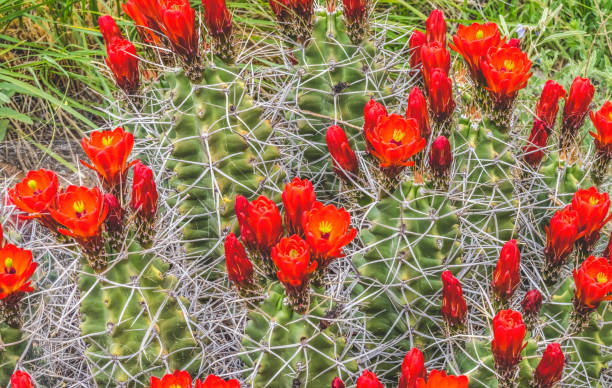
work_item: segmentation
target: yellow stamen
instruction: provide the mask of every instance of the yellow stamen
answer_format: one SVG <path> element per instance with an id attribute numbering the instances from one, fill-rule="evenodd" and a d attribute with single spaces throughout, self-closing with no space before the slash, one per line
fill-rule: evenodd
<path id="1" fill-rule="evenodd" d="M 593 197 L 593 196 L 589 198 L 589 203 L 592 205 L 597 205 L 599 202 L 599 198 L 595 197 Z"/>
<path id="2" fill-rule="evenodd" d="M 507 71 L 512 71 L 514 69 L 515 65 L 513 61 L 511 60 L 505 60 L 504 62 L 504 66 Z"/>
<path id="3" fill-rule="evenodd" d="M 611 111 L 608 116 L 609 119 L 612 120 L 612 111 Z"/>
<path id="4" fill-rule="evenodd" d="M 482 30 L 478 30 L 476 36 L 477 39 L 482 39 L 484 36 L 484 32 Z"/>
<path id="5" fill-rule="evenodd" d="M 328 234 L 330 233 L 332 229 L 332 225 L 330 222 L 326 221 L 322 221 L 319 225 L 319 230 L 321 234 Z"/>
<path id="6" fill-rule="evenodd" d="M 83 201 L 75 201 L 73 204 L 73 208 L 77 213 L 81 213 L 85 210 L 85 206 Z"/>
<path id="7" fill-rule="evenodd" d="M 114 136 L 110 135 L 102 138 L 102 143 L 104 146 L 108 146 L 111 145 L 114 139 Z"/>
<path id="8" fill-rule="evenodd" d="M 606 283 L 608 280 L 607 274 L 603 273 L 604 272 L 599 272 L 596 277 L 597 282 L 600 283 Z"/>
<path id="9" fill-rule="evenodd" d="M 401 131 L 396 129 L 393 134 L 393 139 L 395 142 L 400 143 L 403 138 L 405 137 L 405 133 Z"/>
<path id="10" fill-rule="evenodd" d="M 6 258 L 4 263 L 7 270 L 10 270 L 12 268 L 13 264 L 13 259 L 9 257 L 7 258 Z"/>
<path id="11" fill-rule="evenodd" d="M 28 187 L 33 191 L 37 189 L 37 181 L 33 179 L 27 182 Z"/>
<path id="12" fill-rule="evenodd" d="M 297 250 L 293 249 L 289 252 L 290 257 L 293 258 L 297 257 L 298 253 Z"/>

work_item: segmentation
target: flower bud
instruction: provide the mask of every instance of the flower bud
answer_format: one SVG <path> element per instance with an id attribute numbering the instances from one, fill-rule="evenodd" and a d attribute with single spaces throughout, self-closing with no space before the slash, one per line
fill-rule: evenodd
<path id="1" fill-rule="evenodd" d="M 495 364 L 498 371 L 512 370 L 522 359 L 521 352 L 525 345 L 523 343 L 526 331 L 526 328 L 522 320 L 522 316 L 519 312 L 511 310 L 501 310 L 493 320 L 493 330 L 494 338 L 492 341 L 492 352 L 495 360 Z"/>
<path id="2" fill-rule="evenodd" d="M 594 95 L 595 90 L 589 79 L 578 76 L 574 80 L 571 86 L 569 94 L 563 112 L 563 132 L 575 135 L 579 129 L 583 126 L 586 116 L 589 111 L 590 105 Z"/>
<path id="3" fill-rule="evenodd" d="M 443 290 L 442 309 L 442 314 L 450 327 L 464 323 L 467 312 L 467 304 L 464 298 L 462 288 L 460 282 L 453 276 L 451 272 L 447 270 L 442 273 Z"/>
<path id="4" fill-rule="evenodd" d="M 528 142 L 528 144 L 523 148 L 524 154 L 525 162 L 529 164 L 532 168 L 536 169 L 539 165 L 544 156 L 544 149 L 546 146 L 548 135 L 546 128 L 546 124 L 542 121 L 537 119 L 534 122 Z"/>
<path id="5" fill-rule="evenodd" d="M 386 108 L 381 104 L 371 99 L 366 104 L 364 108 L 364 130 L 365 134 L 373 130 L 376 126 L 379 118 L 388 116 Z"/>
<path id="6" fill-rule="evenodd" d="M 28 373 L 24 371 L 17 370 L 12 374 L 11 379 L 11 387 L 14 388 L 34 388 L 34 385 Z"/>
<path id="7" fill-rule="evenodd" d="M 229 279 L 240 289 L 241 288 L 249 287 L 253 282 L 253 268 L 252 264 L 248 258 L 245 250 L 242 244 L 232 232 L 226 238 L 224 243 L 225 253 L 226 267 Z"/>
<path id="8" fill-rule="evenodd" d="M 140 81 L 140 77 L 138 63 L 139 60 L 134 46 L 128 39 L 116 38 L 111 40 L 107 47 L 107 54 L 106 63 L 112 72 L 117 85 L 128 94 L 135 94 L 138 90 Z"/>
<path id="9" fill-rule="evenodd" d="M 544 86 L 539 100 L 536 106 L 536 114 L 537 118 L 545 123 L 545 127 L 548 133 L 554 128 L 554 126 L 559 108 L 559 99 L 565 99 L 567 94 L 563 87 L 559 84 L 552 80 L 548 80 Z"/>
<path id="10" fill-rule="evenodd" d="M 453 97 L 452 82 L 443 69 L 436 68 L 432 70 L 430 77 L 429 88 L 429 104 L 434 116 L 437 121 L 442 122 L 450 118 L 455 108 L 455 103 Z"/>
<path id="11" fill-rule="evenodd" d="M 550 343 L 547 347 L 534 373 L 534 384 L 535 388 L 553 388 L 557 382 L 561 381 L 565 359 L 564 355 L 559 344 L 557 343 Z"/>
<path id="12" fill-rule="evenodd" d="M 446 43 L 446 32 L 447 28 L 446 23 L 442 11 L 435 9 L 433 9 L 426 21 L 426 34 L 428 42 L 438 42 L 444 47 Z"/>
<path id="13" fill-rule="evenodd" d="M 102 33 L 106 46 L 115 38 L 122 38 L 122 34 L 117 25 L 114 19 L 109 15 L 103 15 L 98 18 L 98 24 L 100 28 L 100 32 Z"/>
<path id="14" fill-rule="evenodd" d="M 445 136 L 439 136 L 432 142 L 429 158 L 429 164 L 434 176 L 439 177 L 447 176 L 450 170 L 453 158 L 450 144 L 448 140 Z"/>
<path id="15" fill-rule="evenodd" d="M 335 377 L 333 381 L 332 380 L 331 388 L 345 388 L 345 384 L 343 382 L 340 378 L 341 377 Z"/>
<path id="16" fill-rule="evenodd" d="M 509 240 L 503 247 L 495 270 L 493 274 L 492 288 L 494 294 L 498 300 L 506 301 L 509 300 L 518 286 L 520 281 L 520 251 L 515 240 Z"/>
<path id="17" fill-rule="evenodd" d="M 572 252 L 576 241 L 578 237 L 578 213 L 570 206 L 556 212 L 551 219 L 549 225 L 545 227 L 546 235 L 546 247 L 544 252 L 547 264 L 551 267 L 558 267 L 564 264 L 567 258 Z"/>
<path id="18" fill-rule="evenodd" d="M 352 178 L 354 179 L 359 173 L 359 166 L 357 158 L 348 141 L 348 139 L 344 131 L 341 127 L 335 125 L 328 128 L 326 135 L 327 146 L 332 158 L 335 173 L 342 178 L 348 181 Z"/>
<path id="19" fill-rule="evenodd" d="M 356 388 L 385 388 L 379 381 L 377 377 L 374 373 L 367 370 L 364 370 L 361 376 L 358 378 Z"/>
<path id="20" fill-rule="evenodd" d="M 429 87 L 432 71 L 437 68 L 442 69 L 446 75 L 449 73 L 450 65 L 450 54 L 443 45 L 437 42 L 431 42 L 433 43 L 428 43 L 421 46 L 421 50 L 422 70 L 425 86 Z"/>
<path id="21" fill-rule="evenodd" d="M 525 296 L 521 304 L 523 311 L 524 315 L 538 315 L 540 311 L 542 304 L 542 296 L 540 292 L 536 289 L 531 289 L 533 290 L 528 291 Z"/>
<path id="22" fill-rule="evenodd" d="M 312 183 L 307 179 L 300 180 L 297 176 L 293 181 L 287 184 L 282 194 L 282 199 L 284 207 L 284 214 L 285 226 L 289 233 L 303 235 L 302 222 L 303 213 L 311 209 L 316 200 L 316 198 Z"/>
<path id="23" fill-rule="evenodd" d="M 415 69 L 420 67 L 422 63 L 421 56 L 421 46 L 427 43 L 426 35 L 416 29 L 412 34 L 409 39 L 410 59 L 410 65 L 411 69 Z"/>
<path id="24" fill-rule="evenodd" d="M 401 368 L 401 376 L 400 376 L 398 388 L 415 388 L 417 379 L 426 377 L 427 373 L 424 362 L 424 358 L 422 352 L 416 347 L 410 350 L 405 356 Z"/>
<path id="25" fill-rule="evenodd" d="M 408 106 L 406 112 L 406 118 L 412 118 L 416 120 L 420 131 L 420 136 L 428 141 L 431 134 L 431 130 L 429 122 L 429 117 L 427 105 L 427 102 L 424 95 L 418 87 L 414 87 L 411 91 L 408 97 Z"/>
<path id="26" fill-rule="evenodd" d="M 157 208 L 158 194 L 152 170 L 147 166 L 140 162 L 137 162 L 134 166 L 134 172 L 130 207 L 138 216 L 140 218 L 149 222 L 153 222 L 157 212 Z"/>

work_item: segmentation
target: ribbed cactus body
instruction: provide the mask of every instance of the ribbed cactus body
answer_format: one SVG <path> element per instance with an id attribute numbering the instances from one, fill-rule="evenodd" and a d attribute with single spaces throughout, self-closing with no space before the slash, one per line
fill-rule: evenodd
<path id="1" fill-rule="evenodd" d="M 0 327 L 0 383 L 8 382 L 14 370 L 17 363 L 21 358 L 26 347 L 26 343 L 21 329 L 12 328 L 1 322 Z"/>
<path id="2" fill-rule="evenodd" d="M 82 334 L 88 344 L 87 355 L 93 375 L 100 386 L 114 386 L 118 383 L 130 383 L 126 386 L 135 386 L 137 381 L 146 385 L 151 375 L 158 376 L 175 369 L 198 370 L 201 359 L 186 316 L 187 305 L 179 300 L 173 291 L 177 279 L 167 274 L 168 265 L 150 253 L 145 253 L 137 243 L 131 241 L 128 254 L 120 254 L 109 263 L 109 267 L 103 274 L 95 274 L 83 259 L 83 271 L 79 277 L 79 289 L 81 294 Z"/>

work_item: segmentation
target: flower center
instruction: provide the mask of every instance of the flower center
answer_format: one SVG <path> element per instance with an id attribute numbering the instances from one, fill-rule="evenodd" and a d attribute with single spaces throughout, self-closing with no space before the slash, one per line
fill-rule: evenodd
<path id="1" fill-rule="evenodd" d="M 504 66 L 505 70 L 509 72 L 513 71 L 514 67 L 515 67 L 515 63 L 511 60 L 510 61 L 509 59 L 504 61 Z"/>
<path id="2" fill-rule="evenodd" d="M 589 203 L 592 205 L 597 205 L 599 202 L 599 198 L 593 196 L 589 198 Z"/>
<path id="3" fill-rule="evenodd" d="M 478 39 L 482 39 L 484 36 L 484 31 L 479 29 L 476 34 L 476 38 Z"/>
<path id="4" fill-rule="evenodd" d="M 111 145 L 114 139 L 114 136 L 110 135 L 102 138 L 102 143 L 105 147 Z"/>
<path id="5" fill-rule="evenodd" d="M 401 140 L 405 137 L 405 133 L 403 131 L 396 129 L 395 128 L 391 142 L 392 143 L 396 145 L 402 145 Z"/>
<path id="6" fill-rule="evenodd" d="M 35 191 L 37 188 L 37 181 L 33 179 L 32 179 L 27 182 L 28 187 L 33 191 Z"/>
<path id="7" fill-rule="evenodd" d="M 4 262 L 5 268 L 5 273 L 9 274 L 13 274 L 15 273 L 15 269 L 13 267 L 13 260 L 11 257 L 7 257 Z"/>
<path id="8" fill-rule="evenodd" d="M 608 280 L 608 276 L 604 272 L 600 272 L 596 275 L 596 279 L 598 283 L 606 283 Z"/>
<path id="9" fill-rule="evenodd" d="M 322 221 L 319 225 L 319 229 L 322 238 L 327 239 L 329 236 L 332 230 L 332 224 L 328 221 Z"/>
<path id="10" fill-rule="evenodd" d="M 611 121 L 612 119 L 612 111 L 608 114 L 608 117 Z"/>
<path id="11" fill-rule="evenodd" d="M 296 258 L 298 255 L 298 251 L 295 249 L 291 249 L 289 253 L 289 256 L 292 258 Z"/>
<path id="12" fill-rule="evenodd" d="M 82 214 L 85 210 L 85 205 L 83 201 L 75 201 L 73 204 L 73 209 L 75 210 L 76 214 L 76 216 L 80 218 Z"/>

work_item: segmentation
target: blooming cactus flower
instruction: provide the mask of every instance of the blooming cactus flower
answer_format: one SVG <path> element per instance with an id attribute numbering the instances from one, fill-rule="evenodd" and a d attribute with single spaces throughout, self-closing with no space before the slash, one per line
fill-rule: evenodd
<path id="1" fill-rule="evenodd" d="M 330 260 L 344 256 L 342 249 L 354 239 L 357 233 L 356 229 L 350 227 L 350 214 L 343 208 L 338 209 L 332 204 L 325 206 L 317 201 L 310 210 L 303 214 L 303 227 L 306 239 L 309 245 L 312 256 L 318 261 L 320 266 L 325 267 Z"/>
<path id="2" fill-rule="evenodd" d="M 307 179 L 300 180 L 300 179 L 296 177 L 290 183 L 286 184 L 282 195 L 282 199 L 284 207 L 284 214 L 285 226 L 290 234 L 303 234 L 302 223 L 302 217 L 304 212 L 310 210 L 316 200 L 316 197 L 312 183 Z"/>
<path id="3" fill-rule="evenodd" d="M 279 270 L 277 274 L 278 278 L 285 286 L 295 288 L 301 288 L 307 284 L 310 275 L 317 267 L 317 261 L 310 262 L 310 256 L 308 244 L 296 234 L 289 237 L 282 238 L 279 243 L 272 248 L 272 259 Z"/>
<path id="4" fill-rule="evenodd" d="M 511 310 L 502 310 L 493 318 L 493 332 L 494 338 L 492 341 L 492 352 L 495 360 L 496 368 L 503 370 L 508 370 L 513 368 L 522 360 L 521 352 L 525 345 L 523 343 L 526 331 L 523 321 L 521 313 Z"/>
<path id="5" fill-rule="evenodd" d="M 225 253 L 226 267 L 229 279 L 239 288 L 249 287 L 253 282 L 253 268 L 252 264 L 248 258 L 245 250 L 241 242 L 237 238 L 234 233 L 230 233 L 226 238 L 224 243 Z"/>
<path id="6" fill-rule="evenodd" d="M 446 375 L 445 371 L 432 370 L 430 373 L 426 382 L 424 378 L 418 378 L 416 388 L 468 388 L 469 381 L 467 377 L 462 375 L 458 376 Z"/>
<path id="7" fill-rule="evenodd" d="M 92 188 L 70 185 L 63 191 L 58 194 L 54 206 L 50 208 L 51 215 L 55 221 L 64 226 L 64 228 L 59 228 L 59 232 L 65 235 L 73 237 L 77 242 L 86 247 L 89 241 L 94 240 L 100 237 L 102 232 L 101 224 L 105 221 L 109 209 L 105 206 L 102 194 L 97 187 Z"/>
<path id="8" fill-rule="evenodd" d="M 366 139 L 369 144 L 370 153 L 378 159 L 380 163 L 380 167 L 390 176 L 396 176 L 406 166 L 412 166 L 415 162 L 409 159 L 422 150 L 426 144 L 426 140 L 421 137 L 419 132 L 418 123 L 413 119 L 406 119 L 397 114 L 392 114 L 388 116 L 380 118 L 375 128 L 371 131 L 366 133 Z"/>
<path id="9" fill-rule="evenodd" d="M 417 30 L 415 30 L 411 35 L 409 39 L 409 48 L 411 53 L 410 60 L 410 65 L 411 69 L 415 69 L 420 67 L 422 63 L 421 56 L 421 47 L 428 42 L 425 34 Z"/>
<path id="10" fill-rule="evenodd" d="M 544 86 L 540 98 L 537 103 L 536 108 L 536 116 L 543 122 L 548 133 L 554 128 L 554 126 L 559 108 L 559 101 L 561 98 L 566 99 L 567 94 L 564 88 L 559 84 L 552 80 L 548 80 Z"/>
<path id="11" fill-rule="evenodd" d="M 82 147 L 92 164 L 89 164 L 81 160 L 81 163 L 97 172 L 105 187 L 111 191 L 121 192 L 120 187 L 124 185 L 129 167 L 137 162 L 127 163 L 134 144 L 134 139 L 133 134 L 125 131 L 120 127 L 112 131 L 95 131 L 87 138 L 82 138 L 81 143 Z"/>
<path id="12" fill-rule="evenodd" d="M 238 380 L 234 379 L 227 380 L 227 381 L 215 375 L 210 374 L 206 378 L 203 383 L 199 380 L 196 381 L 194 388 L 240 388 L 240 384 Z"/>
<path id="13" fill-rule="evenodd" d="M 31 286 L 31 281 L 29 281 L 38 264 L 32 261 L 32 255 L 31 251 L 19 248 L 12 244 L 6 244 L 0 250 L 0 299 L 4 299 L 16 294 L 21 294 L 27 292 L 31 292 L 34 290 Z"/>
<path id="14" fill-rule="evenodd" d="M 398 388 L 415 388 L 417 379 L 426 377 L 427 372 L 425 367 L 423 354 L 418 348 L 414 347 L 405 355 L 401 368 L 401 375 L 400 375 Z"/>
<path id="15" fill-rule="evenodd" d="M 343 179 L 350 180 L 351 176 L 356 177 L 359 172 L 359 166 L 357 158 L 348 141 L 348 139 L 344 131 L 341 127 L 335 125 L 328 128 L 326 135 L 327 146 L 332 158 L 335 173 Z"/>
<path id="16" fill-rule="evenodd" d="M 559 344 L 557 343 L 550 343 L 547 347 L 534 373 L 534 386 L 537 388 L 553 388 L 557 382 L 561 381 L 565 359 L 564 355 Z"/>
<path id="17" fill-rule="evenodd" d="M 156 377 L 150 377 L 150 388 L 192 388 L 192 380 L 190 374 L 186 371 L 180 371 L 176 370 L 174 373 L 165 375 L 160 379 Z"/>
<path id="18" fill-rule="evenodd" d="M 431 75 L 434 69 L 438 68 L 443 70 L 445 74 L 448 74 L 450 67 L 450 54 L 442 44 L 437 42 L 431 42 L 421 46 L 421 51 L 422 69 L 425 86 L 429 87 L 431 79 Z"/>
<path id="19" fill-rule="evenodd" d="M 15 205 L 19 210 L 28 214 L 21 217 L 27 219 L 37 218 L 44 226 L 53 231 L 57 230 L 57 225 L 49 213 L 49 209 L 53 202 L 58 192 L 58 179 L 55 173 L 49 170 L 41 169 L 39 170 L 29 171 L 24 179 L 16 184 L 13 188 L 8 189 L 8 197 L 11 203 Z"/>
<path id="20" fill-rule="evenodd" d="M 515 240 L 509 240 L 503 247 L 495 270 L 493 274 L 492 287 L 494 293 L 497 298 L 504 301 L 508 300 L 513 294 L 520 282 L 520 251 Z"/>
<path id="21" fill-rule="evenodd" d="M 429 117 L 427 105 L 427 102 L 424 95 L 418 87 L 414 87 L 411 91 L 408 97 L 408 105 L 405 116 L 416 120 L 420 132 L 420 136 L 426 140 L 428 140 L 431 134 L 431 130 L 429 122 Z"/>
<path id="22" fill-rule="evenodd" d="M 446 137 L 441 135 L 434 140 L 431 146 L 429 160 L 430 167 L 434 175 L 440 177 L 446 176 L 449 172 L 453 158 L 450 143 Z"/>
<path id="23" fill-rule="evenodd" d="M 528 291 L 525 296 L 521 304 L 524 314 L 527 315 L 537 316 L 539 314 L 542 304 L 542 296 L 540 292 L 536 289 L 531 289 L 533 290 Z"/>
<path id="24" fill-rule="evenodd" d="M 610 201 L 608 193 L 601 193 L 593 186 L 588 189 L 580 189 L 574 195 L 571 206 L 578 214 L 578 231 L 583 234 L 585 243 L 590 247 L 599 239 L 599 231 L 607 221 L 607 217 L 610 205 Z"/>
<path id="25" fill-rule="evenodd" d="M 525 161 L 534 169 L 538 167 L 544 156 L 544 149 L 546 146 L 548 135 L 545 122 L 537 119 L 534 122 L 528 142 L 528 143 L 523 150 L 525 155 L 524 156 Z"/>
<path id="26" fill-rule="evenodd" d="M 592 111 L 590 114 L 591 119 L 596 130 L 596 133 L 590 132 L 591 136 L 593 136 L 596 149 L 601 153 L 608 156 L 612 155 L 612 102 L 606 101 L 600 110 L 594 113 Z"/>
<path id="27" fill-rule="evenodd" d="M 455 108 L 455 103 L 453 97 L 452 82 L 443 69 L 436 68 L 431 71 L 428 89 L 429 91 L 429 105 L 435 119 L 438 121 L 442 122 L 450 118 Z"/>
<path id="28" fill-rule="evenodd" d="M 572 271 L 576 289 L 575 290 L 574 305 L 579 313 L 583 313 L 592 311 L 598 308 L 601 302 L 612 299 L 612 266 L 607 258 L 591 256 L 583 262 L 579 269 Z"/>
<path id="29" fill-rule="evenodd" d="M 27 372 L 18 370 L 12 374 L 11 379 L 11 388 L 34 388 L 34 384 L 31 378 Z"/>
<path id="30" fill-rule="evenodd" d="M 507 48 L 491 47 L 481 59 L 480 64 L 483 76 L 486 81 L 486 87 L 493 99 L 498 109 L 509 108 L 512 104 L 517 95 L 519 90 L 525 87 L 532 74 L 530 71 L 532 63 L 524 52 L 517 48 Z"/>
<path id="31" fill-rule="evenodd" d="M 595 90 L 589 79 L 578 76 L 574 80 L 570 88 L 569 96 L 566 101 L 563 113 L 563 130 L 572 134 L 575 134 L 582 126 L 589 109 Z"/>
<path id="32" fill-rule="evenodd" d="M 134 166 L 134 173 L 131 198 L 130 207 L 141 218 L 150 222 L 154 220 L 157 210 L 158 194 L 152 171 L 149 167 L 138 161 Z"/>
<path id="33" fill-rule="evenodd" d="M 374 373 L 367 370 L 364 370 L 360 377 L 358 378 L 356 388 L 384 388 L 378 379 L 378 377 Z"/>
<path id="34" fill-rule="evenodd" d="M 449 270 L 443 272 L 441 276 L 443 284 L 443 295 L 441 311 L 443 316 L 450 326 L 464 323 L 467 312 L 467 304 L 464 298 L 462 288 L 460 283 Z"/>
<path id="35" fill-rule="evenodd" d="M 438 9 L 433 9 L 426 21 L 426 34 L 428 42 L 439 42 L 443 47 L 446 43 L 446 32 L 447 28 L 443 13 Z"/>
<path id="36" fill-rule="evenodd" d="M 550 224 L 545 227 L 546 235 L 546 242 L 545 255 L 547 262 L 556 265 L 562 265 L 571 253 L 573 249 L 574 244 L 578 237 L 578 213 L 569 206 L 556 212 L 551 219 Z"/>
<path id="37" fill-rule="evenodd" d="M 386 108 L 381 104 L 371 99 L 366 104 L 364 108 L 364 131 L 366 135 L 369 132 L 373 131 L 377 124 L 380 117 L 384 117 L 388 116 Z"/>
<path id="38" fill-rule="evenodd" d="M 159 0 L 161 21 L 163 31 L 170 42 L 174 52 L 181 57 L 184 62 L 188 64 L 194 61 L 198 56 L 198 34 L 195 23 L 195 11 L 190 5 L 188 0 Z"/>
<path id="39" fill-rule="evenodd" d="M 482 85 L 484 80 L 482 76 L 480 65 L 480 60 L 487 52 L 492 47 L 496 47 L 500 44 L 501 40 L 500 32 L 496 23 L 488 22 L 483 24 L 473 23 L 469 26 L 459 25 L 457 32 L 452 38 L 453 43 L 449 43 L 449 47 L 463 57 L 468 66 L 472 80 Z"/>
<path id="40" fill-rule="evenodd" d="M 241 238 L 249 250 L 256 252 L 263 257 L 269 257 L 272 247 L 278 242 L 282 235 L 282 221 L 280 213 L 275 203 L 264 196 L 260 196 L 255 200 L 250 203 L 243 195 L 237 195 L 236 200 L 235 209 L 241 232 Z"/>

